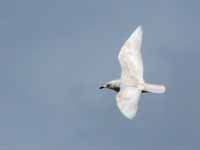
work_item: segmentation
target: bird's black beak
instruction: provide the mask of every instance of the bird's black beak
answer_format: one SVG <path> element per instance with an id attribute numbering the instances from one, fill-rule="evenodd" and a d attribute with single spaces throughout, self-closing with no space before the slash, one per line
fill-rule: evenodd
<path id="1" fill-rule="evenodd" d="M 105 86 L 100 86 L 99 89 L 101 89 L 105 88 Z"/>

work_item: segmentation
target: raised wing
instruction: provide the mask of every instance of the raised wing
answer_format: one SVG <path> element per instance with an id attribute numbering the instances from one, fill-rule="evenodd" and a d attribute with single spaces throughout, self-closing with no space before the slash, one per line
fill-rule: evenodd
<path id="1" fill-rule="evenodd" d="M 138 104 L 141 93 L 141 91 L 133 87 L 128 86 L 130 87 L 125 87 L 119 90 L 121 91 L 117 94 L 116 101 L 117 99 L 117 105 L 123 115 L 129 119 L 131 119 L 135 117 L 138 107 Z"/>
<path id="2" fill-rule="evenodd" d="M 122 47 L 121 49 L 118 57 L 119 59 L 122 71 L 121 77 L 121 81 L 124 83 L 130 84 L 134 84 L 138 82 L 144 82 L 143 79 L 143 65 L 141 53 L 142 35 L 143 35 L 142 28 L 139 26 L 132 34 Z"/>

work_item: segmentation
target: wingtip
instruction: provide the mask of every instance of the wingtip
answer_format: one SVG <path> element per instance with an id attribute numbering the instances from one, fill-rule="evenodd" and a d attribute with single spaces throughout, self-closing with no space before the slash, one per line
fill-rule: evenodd
<path id="1" fill-rule="evenodd" d="M 143 32 L 142 25 L 139 25 L 134 31 L 130 37 L 129 40 L 136 39 L 134 38 L 138 39 L 142 39 Z"/>
<path id="2" fill-rule="evenodd" d="M 127 109 L 123 108 L 122 107 L 118 102 L 117 104 L 119 109 L 121 113 L 122 113 L 124 117 L 130 120 L 133 120 L 131 119 L 135 118 L 137 111 L 137 109 L 136 109 L 129 111 L 131 110 L 125 110 Z"/>
<path id="3" fill-rule="evenodd" d="M 129 120 L 133 120 L 134 117 L 135 119 L 136 113 L 137 112 L 131 113 L 124 113 L 123 111 L 123 115 Z"/>
<path id="4" fill-rule="evenodd" d="M 138 25 L 136 29 L 137 30 L 143 31 L 141 30 L 143 30 L 142 25 Z"/>
<path id="5" fill-rule="evenodd" d="M 143 32 L 143 30 L 142 25 L 140 25 L 135 29 L 134 33 L 137 34 L 142 34 Z"/>

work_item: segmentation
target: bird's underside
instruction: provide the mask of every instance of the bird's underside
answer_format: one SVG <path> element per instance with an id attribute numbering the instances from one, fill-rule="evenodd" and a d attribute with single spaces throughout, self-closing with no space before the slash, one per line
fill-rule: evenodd
<path id="1" fill-rule="evenodd" d="M 141 46 L 142 42 L 143 34 L 142 28 L 139 26 L 132 34 L 126 42 L 125 42 L 120 51 L 118 57 L 121 67 L 122 72 L 120 80 L 114 80 L 107 83 L 103 86 L 101 88 L 103 87 L 111 89 L 117 92 L 118 92 L 116 98 L 117 102 L 117 106 L 124 116 L 130 119 L 134 118 L 138 109 L 138 104 L 141 93 L 164 93 L 166 88 L 162 85 L 158 85 L 145 83 L 144 79 L 143 78 L 143 64 L 141 50 Z"/>
<path id="2" fill-rule="evenodd" d="M 120 93 L 120 87 L 114 87 L 111 89 L 118 93 L 119 91 Z M 141 90 L 142 95 L 143 94 L 148 93 L 152 93 L 149 91 L 145 90 Z"/>

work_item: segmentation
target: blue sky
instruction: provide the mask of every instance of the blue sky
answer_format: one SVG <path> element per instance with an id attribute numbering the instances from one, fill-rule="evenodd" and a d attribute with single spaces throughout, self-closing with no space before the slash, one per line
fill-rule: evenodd
<path id="1" fill-rule="evenodd" d="M 33 150 L 37 149 L 56 150 L 73 149 L 98 150 L 107 149 L 111 150 L 132 149 L 144 150 L 149 149 L 178 150 L 199 149 L 200 128 L 199 89 L 200 80 L 199 63 L 199 35 L 200 17 L 199 2 L 195 0 L 188 1 L 180 0 L 170 0 L 166 1 L 156 0 L 149 1 L 145 0 L 131 1 L 127 0 L 123 1 L 105 0 L 98 1 L 90 0 L 81 1 L 63 0 L 12 0 L 8 1 L 2 0 L 0 4 L 0 100 L 0 150 Z M 101 83 L 120 77 L 120 68 L 117 58 L 120 47 L 138 25 L 142 25 L 144 30 L 143 52 L 145 81 L 156 83 L 164 83 L 167 87 L 167 93 L 163 95 L 146 94 L 141 98 L 136 119 L 130 121 L 122 116 L 115 105 L 115 94 L 109 91 L 101 91 L 97 89 Z"/>

